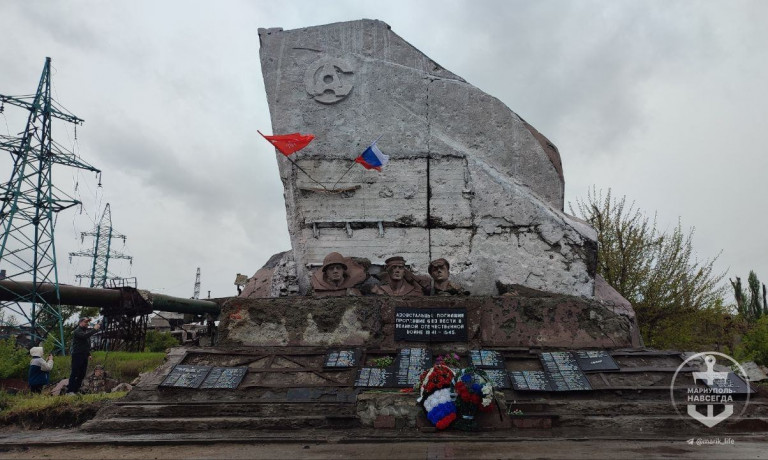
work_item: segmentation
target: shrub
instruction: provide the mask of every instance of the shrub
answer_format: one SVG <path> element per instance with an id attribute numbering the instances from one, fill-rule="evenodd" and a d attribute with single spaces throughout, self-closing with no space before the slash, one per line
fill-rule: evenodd
<path id="1" fill-rule="evenodd" d="M 12 337 L 0 341 L 0 378 L 24 378 L 28 369 L 30 358 L 28 351 L 16 345 L 16 339 Z"/>
<path id="2" fill-rule="evenodd" d="M 754 361 L 758 364 L 763 365 L 768 365 L 768 316 L 761 316 L 754 324 L 743 336 L 741 343 L 736 349 L 734 353 L 737 360 L 741 362 L 750 361 Z"/>
<path id="3" fill-rule="evenodd" d="M 163 362 L 165 356 L 164 352 L 157 353 L 143 352 L 114 352 L 94 351 L 88 366 L 89 374 L 96 365 L 102 365 L 110 378 L 129 383 L 141 373 L 153 370 Z M 52 384 L 69 377 L 71 366 L 71 356 L 55 356 L 53 369 L 50 378 Z"/>
<path id="4" fill-rule="evenodd" d="M 146 332 L 145 351 L 154 352 L 164 352 L 169 348 L 180 345 L 175 337 L 167 332 L 150 331 L 152 330 Z"/>
<path id="5" fill-rule="evenodd" d="M 159 366 L 164 360 L 165 356 L 164 352 L 100 352 L 93 352 L 92 365 L 102 364 L 110 377 L 123 382 L 129 382 L 139 376 L 139 374 L 153 370 Z"/>
<path id="6" fill-rule="evenodd" d="M 54 384 L 58 382 L 63 379 L 69 378 L 70 373 L 71 369 L 71 356 L 67 355 L 68 356 L 54 356 L 54 366 L 51 372 L 49 377 L 50 383 Z"/>

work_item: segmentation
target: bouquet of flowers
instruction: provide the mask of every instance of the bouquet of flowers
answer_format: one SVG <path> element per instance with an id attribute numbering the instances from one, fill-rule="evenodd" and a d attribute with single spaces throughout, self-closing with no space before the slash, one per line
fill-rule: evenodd
<path id="1" fill-rule="evenodd" d="M 447 428 L 456 418 L 456 406 L 452 399 L 451 389 L 454 373 L 448 366 L 441 364 L 438 364 L 423 372 L 420 377 L 418 386 L 420 395 L 417 400 L 424 408 L 428 419 L 436 428 L 441 430 Z"/>
<path id="2" fill-rule="evenodd" d="M 461 370 L 456 373 L 453 382 L 456 393 L 456 403 L 457 411 L 463 420 L 468 421 L 471 425 L 478 410 L 485 411 L 491 411 L 494 396 L 492 383 L 484 371 L 470 367 Z"/>
<path id="3" fill-rule="evenodd" d="M 436 364 L 443 364 L 448 366 L 452 368 L 456 368 L 460 367 L 460 358 L 458 354 L 453 352 L 451 353 L 447 353 L 444 355 L 440 355 L 435 359 Z"/>

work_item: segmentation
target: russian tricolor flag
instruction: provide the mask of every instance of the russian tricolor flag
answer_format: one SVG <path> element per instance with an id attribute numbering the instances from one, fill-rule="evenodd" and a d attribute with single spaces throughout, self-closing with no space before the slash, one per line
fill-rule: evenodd
<path id="1" fill-rule="evenodd" d="M 364 152 L 355 159 L 355 162 L 359 163 L 367 169 L 374 169 L 381 172 L 381 168 L 387 164 L 389 160 L 388 156 L 382 153 L 380 149 L 376 145 L 375 140 Z"/>

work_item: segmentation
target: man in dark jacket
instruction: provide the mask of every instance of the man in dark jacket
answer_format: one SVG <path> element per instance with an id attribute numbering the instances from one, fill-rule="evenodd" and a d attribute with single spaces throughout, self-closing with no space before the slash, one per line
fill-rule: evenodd
<path id="1" fill-rule="evenodd" d="M 78 393 L 87 371 L 88 361 L 90 354 L 90 338 L 100 329 L 100 325 L 96 324 L 93 329 L 87 328 L 91 319 L 86 317 L 79 320 L 78 325 L 74 330 L 71 349 L 71 372 L 67 388 L 67 393 Z"/>

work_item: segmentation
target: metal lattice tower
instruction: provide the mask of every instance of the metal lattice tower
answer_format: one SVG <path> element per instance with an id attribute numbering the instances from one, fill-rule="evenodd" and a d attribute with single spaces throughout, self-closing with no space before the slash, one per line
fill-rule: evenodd
<path id="1" fill-rule="evenodd" d="M 81 232 L 81 241 L 84 241 L 86 236 L 90 236 L 94 238 L 94 243 L 92 248 L 87 251 L 81 251 L 69 253 L 70 263 L 73 256 L 81 256 L 93 258 L 92 267 L 90 273 L 76 275 L 77 280 L 90 279 L 89 287 L 105 287 L 107 280 L 116 281 L 124 279 L 110 273 L 108 269 L 110 259 L 127 259 L 132 265 L 132 257 L 121 253 L 117 251 L 111 246 L 114 239 L 122 239 L 124 244 L 127 236 L 115 232 L 112 227 L 110 204 L 107 203 L 101 219 L 92 232 Z"/>
<path id="2" fill-rule="evenodd" d="M 193 299 L 199 299 L 200 292 L 201 276 L 200 269 L 198 266 L 196 274 L 196 282 L 195 280 Z"/>
<path id="3" fill-rule="evenodd" d="M 26 127 L 20 137 L 0 136 L 0 150 L 9 151 L 14 165 L 9 181 L 0 185 L 0 268 L 6 269 L 5 282 L 32 281 L 33 290 L 22 295 L 13 294 L 14 300 L 0 303 L 0 308 L 26 320 L 28 324 L 33 343 L 45 338 L 50 332 L 57 332 L 56 347 L 60 353 L 64 353 L 62 314 L 59 302 L 49 303 L 42 298 L 42 283 L 51 283 L 59 299 L 59 289 L 54 240 L 54 214 L 81 203 L 67 195 L 52 184 L 52 165 L 58 164 L 101 173 L 98 169 L 83 161 L 79 156 L 53 141 L 51 123 L 54 118 L 76 124 L 82 124 L 83 120 L 66 111 L 52 100 L 50 75 L 51 59 L 47 57 L 36 93 L 17 97 L 0 95 L 0 112 L 6 103 L 29 110 Z"/>

